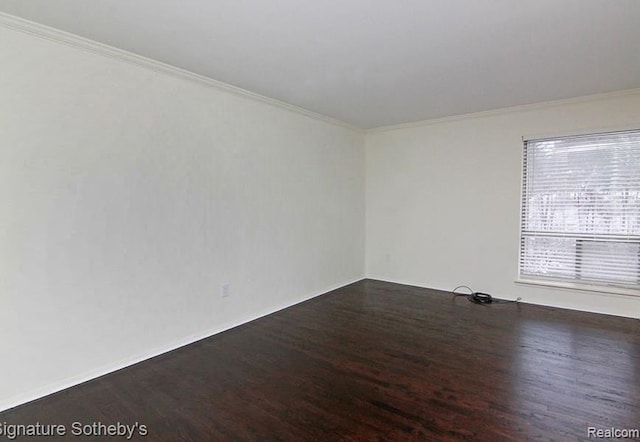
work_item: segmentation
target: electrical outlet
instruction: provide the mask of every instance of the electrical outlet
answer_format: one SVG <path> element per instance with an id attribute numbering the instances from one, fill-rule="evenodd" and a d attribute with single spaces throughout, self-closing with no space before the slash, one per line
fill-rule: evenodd
<path id="1" fill-rule="evenodd" d="M 229 297 L 230 295 L 230 284 L 228 283 L 222 283 L 220 287 L 220 296 L 223 298 Z"/>

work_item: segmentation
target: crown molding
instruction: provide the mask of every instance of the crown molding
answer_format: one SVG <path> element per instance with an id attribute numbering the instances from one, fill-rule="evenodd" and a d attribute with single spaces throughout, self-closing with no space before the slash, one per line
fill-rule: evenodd
<path id="1" fill-rule="evenodd" d="M 61 44 L 132 64 L 160 73 L 181 79 L 186 80 L 247 98 L 298 114 L 338 126 L 350 129 L 359 133 L 364 133 L 363 129 L 333 118 L 281 101 L 258 94 L 187 70 L 98 42 L 64 31 L 8 14 L 0 12 L 0 27 L 20 32 Z"/>
<path id="2" fill-rule="evenodd" d="M 527 111 L 547 108 L 565 105 L 597 101 L 617 97 L 640 94 L 640 88 L 634 88 L 625 90 L 601 93 L 564 99 L 507 107 L 484 111 L 476 112 L 444 117 L 435 119 L 430 119 L 373 128 L 367 130 L 367 133 L 378 133 L 419 127 L 449 122 L 500 115 L 515 112 Z"/>
<path id="3" fill-rule="evenodd" d="M 367 129 L 349 124 L 340 120 L 262 95 L 165 63 L 123 50 L 54 28 L 5 13 L 0 12 L 0 27 L 20 32 L 65 45 L 142 67 L 163 74 L 197 83 L 204 86 L 213 88 L 266 104 L 314 119 L 352 130 L 358 133 L 375 133 L 399 130 L 476 118 L 495 116 L 508 113 L 533 110 L 571 104 L 581 103 L 622 96 L 640 94 L 640 88 L 610 92 L 508 107 L 444 117 L 377 127 Z"/>

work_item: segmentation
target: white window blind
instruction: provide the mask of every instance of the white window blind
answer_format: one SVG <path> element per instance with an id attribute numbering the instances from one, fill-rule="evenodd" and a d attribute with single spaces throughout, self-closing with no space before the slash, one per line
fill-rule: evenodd
<path id="1" fill-rule="evenodd" d="M 640 288 L 640 130 L 590 135 L 525 141 L 524 169 L 520 248 L 520 277 L 524 279 L 538 279 L 577 282 L 599 285 L 613 285 L 636 289 Z"/>

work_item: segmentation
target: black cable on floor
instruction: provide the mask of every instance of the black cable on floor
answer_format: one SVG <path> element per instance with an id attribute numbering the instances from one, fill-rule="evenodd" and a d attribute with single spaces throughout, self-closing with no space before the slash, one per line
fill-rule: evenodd
<path id="1" fill-rule="evenodd" d="M 467 298 L 471 302 L 481 305 L 496 304 L 513 303 L 517 303 L 522 299 L 517 297 L 517 300 L 505 300 L 493 298 L 490 294 L 480 292 L 476 292 L 469 287 L 464 285 L 460 285 L 453 289 L 454 297 L 463 296 Z M 458 293 L 457 290 L 463 288 L 467 289 L 471 293 Z"/>

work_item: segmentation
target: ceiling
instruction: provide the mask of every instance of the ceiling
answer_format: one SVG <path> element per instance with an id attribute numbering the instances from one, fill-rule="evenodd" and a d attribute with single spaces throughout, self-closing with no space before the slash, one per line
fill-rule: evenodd
<path id="1" fill-rule="evenodd" d="M 0 11 L 38 22 L 154 59 L 358 126 L 369 128 L 518 105 L 640 87 L 640 0 L 215 0 L 0 0 Z"/>

